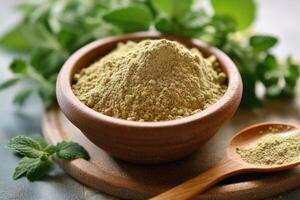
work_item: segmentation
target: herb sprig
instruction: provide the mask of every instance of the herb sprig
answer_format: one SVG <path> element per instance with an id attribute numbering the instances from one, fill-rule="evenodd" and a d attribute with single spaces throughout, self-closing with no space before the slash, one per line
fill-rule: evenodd
<path id="1" fill-rule="evenodd" d="M 51 168 L 53 162 L 51 157 L 55 156 L 60 159 L 65 160 L 73 160 L 79 158 L 89 159 L 89 155 L 87 151 L 81 146 L 77 143 L 70 141 L 63 141 L 55 145 L 50 145 L 45 142 L 42 137 L 38 136 L 36 137 L 19 136 L 12 138 L 6 146 L 6 148 L 14 151 L 19 155 L 23 157 L 17 166 L 13 175 L 13 179 L 15 180 L 25 176 L 30 181 L 34 181 L 39 180 L 46 176 L 49 172 Z"/>
<path id="2" fill-rule="evenodd" d="M 242 76 L 244 87 L 242 105 L 249 107 L 262 106 L 265 99 L 279 99 L 283 97 L 293 97 L 295 93 L 296 82 L 300 75 L 298 68 L 291 57 L 279 61 L 272 53 L 272 48 L 277 44 L 278 40 L 275 36 L 256 34 L 250 34 L 250 29 L 256 15 L 256 5 L 254 0 L 245 0 L 241 1 L 231 0 L 210 0 L 213 12 L 198 5 L 198 1 L 190 0 L 181 1 L 177 0 L 84 0 L 59 0 L 37 0 L 33 1 L 27 1 L 19 5 L 18 9 L 23 15 L 22 21 L 0 39 L 0 46 L 16 51 L 23 51 L 27 53 L 26 57 L 15 59 L 9 67 L 14 76 L 0 85 L 0 89 L 5 89 L 18 83 L 30 81 L 35 83 L 26 86 L 16 95 L 14 102 L 21 105 L 32 93 L 37 92 L 47 108 L 55 102 L 55 83 L 57 75 L 62 65 L 71 54 L 79 48 L 91 41 L 108 36 L 138 31 L 156 30 L 163 33 L 192 38 L 198 38 L 221 49 L 231 57 L 237 65 Z M 263 97 L 258 97 L 256 92 L 257 84 L 263 85 L 267 91 Z"/>

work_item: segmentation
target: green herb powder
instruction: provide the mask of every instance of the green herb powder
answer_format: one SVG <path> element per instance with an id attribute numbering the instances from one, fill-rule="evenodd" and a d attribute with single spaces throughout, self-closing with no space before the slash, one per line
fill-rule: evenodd
<path id="1" fill-rule="evenodd" d="M 271 133 L 264 136 L 255 144 L 246 148 L 237 148 L 236 150 L 243 160 L 247 162 L 252 164 L 266 166 L 279 165 L 293 162 L 299 159 L 300 153 L 300 132 L 293 132 L 290 134 L 285 134 Z"/>

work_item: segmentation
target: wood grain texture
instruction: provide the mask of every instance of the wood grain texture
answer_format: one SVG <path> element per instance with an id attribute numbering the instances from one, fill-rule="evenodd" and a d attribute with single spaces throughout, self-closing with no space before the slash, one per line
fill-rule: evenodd
<path id="1" fill-rule="evenodd" d="M 169 189 L 207 170 L 219 162 L 224 155 L 225 148 L 235 132 L 245 127 L 258 122 L 269 121 L 284 121 L 299 124 L 300 114 L 300 100 L 298 95 L 294 102 L 285 102 L 284 109 L 279 109 L 276 102 L 268 104 L 265 110 L 252 112 L 248 111 L 239 111 L 233 119 L 222 128 L 217 135 L 202 148 L 192 155 L 182 160 L 162 165 L 139 165 L 127 163 L 113 158 L 87 140 L 79 130 L 71 124 L 57 108 L 54 108 L 45 113 L 43 121 L 43 131 L 44 135 L 50 143 L 56 143 L 62 140 L 74 140 L 85 146 L 91 155 L 91 159 L 89 162 L 81 159 L 70 162 L 63 162 L 59 163 L 65 170 L 68 173 L 80 182 L 99 191 L 123 198 L 132 199 L 143 199 L 151 197 Z M 200 195 L 195 199 L 204 200 L 212 199 L 217 200 L 235 200 L 260 199 L 272 196 L 294 188 L 300 185 L 300 167 L 295 169 L 283 172 L 278 172 L 270 174 L 251 174 L 238 176 L 222 182 L 215 187 Z"/>
<path id="2" fill-rule="evenodd" d="M 232 176 L 235 174 L 237 174 L 244 169 L 242 164 L 237 163 L 232 161 L 228 159 L 224 159 L 218 164 L 207 171 L 197 176 L 192 178 L 181 184 L 173 188 L 168 191 L 161 194 L 153 198 L 150 199 L 153 200 L 186 200 L 194 198 L 196 196 L 206 190 L 213 185 L 218 182 L 226 178 L 227 177 Z"/>

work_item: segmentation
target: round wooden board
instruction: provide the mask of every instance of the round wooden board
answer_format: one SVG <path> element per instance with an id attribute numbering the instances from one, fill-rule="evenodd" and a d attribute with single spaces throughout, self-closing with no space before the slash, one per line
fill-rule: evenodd
<path id="1" fill-rule="evenodd" d="M 254 123 L 268 121 L 279 121 L 290 122 L 299 124 L 300 114 L 300 102 L 298 97 L 294 102 L 287 102 L 282 110 L 282 104 L 269 104 L 264 110 L 257 112 L 243 111 L 239 111 L 231 121 L 224 126 L 214 138 L 192 155 L 182 160 L 167 164 L 157 165 L 137 165 L 114 159 L 102 150 L 93 144 L 74 126 L 68 121 L 58 108 L 53 108 L 44 114 L 43 125 L 43 133 L 48 142 L 54 144 L 62 140 L 72 140 L 78 142 L 86 148 L 91 156 L 91 160 L 87 161 L 82 159 L 78 159 L 70 162 L 64 162 L 58 161 L 63 169 L 78 181 L 95 189 L 121 198 L 130 199 L 145 199 L 162 192 L 208 169 L 214 165 L 223 157 L 225 149 L 229 141 L 238 130 Z M 293 170 L 275 173 L 263 174 L 255 174 L 241 175 L 230 179 L 223 182 L 204 193 L 199 195 L 197 199 L 205 200 L 210 199 L 216 200 L 235 199 L 243 200 L 254 199 L 260 199 L 272 196 L 294 188 L 300 185 L 300 167 L 293 169 Z"/>

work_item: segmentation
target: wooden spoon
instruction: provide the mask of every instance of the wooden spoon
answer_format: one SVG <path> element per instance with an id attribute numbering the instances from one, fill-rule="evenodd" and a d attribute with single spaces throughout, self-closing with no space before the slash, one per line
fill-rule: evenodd
<path id="1" fill-rule="evenodd" d="M 296 166 L 296 165 L 300 164 L 300 159 L 295 161 L 291 163 L 273 166 L 257 166 L 246 162 L 242 160 L 238 154 L 236 153 L 236 149 L 250 145 L 256 142 L 260 138 L 266 134 L 276 131 L 277 134 L 290 134 L 296 131 L 300 131 L 300 127 L 296 125 L 281 123 L 264 123 L 260 124 L 254 125 L 243 130 L 236 135 L 229 144 L 225 158 L 221 162 L 211 169 L 169 190 L 151 199 L 154 200 L 179 200 L 190 199 L 194 197 L 198 194 L 204 191 L 216 183 L 228 177 L 238 174 L 242 173 L 257 172 L 271 172 L 289 169 Z"/>

